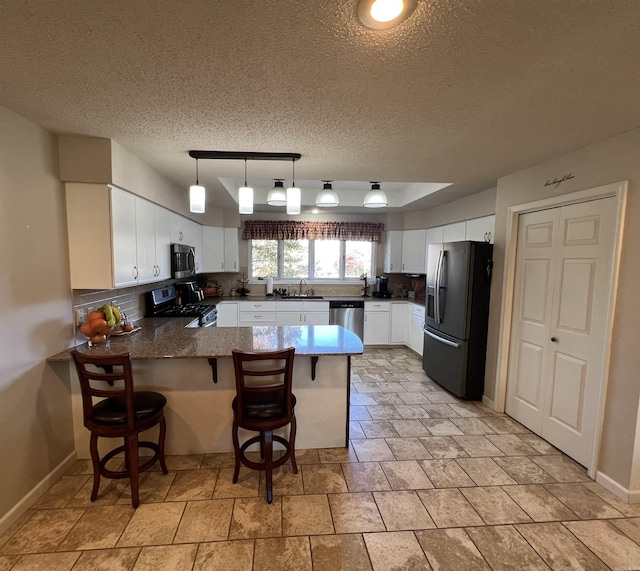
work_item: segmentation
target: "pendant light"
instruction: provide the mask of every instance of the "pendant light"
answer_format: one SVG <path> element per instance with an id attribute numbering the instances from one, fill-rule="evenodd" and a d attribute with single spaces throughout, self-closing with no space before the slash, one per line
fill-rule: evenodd
<path id="1" fill-rule="evenodd" d="M 284 187 L 283 183 L 283 179 L 274 179 L 274 186 L 269 192 L 267 198 L 267 204 L 271 206 L 287 206 L 287 196 Z"/>
<path id="2" fill-rule="evenodd" d="M 239 214 L 253 214 L 253 189 L 247 185 L 247 160 L 245 156 L 244 163 L 244 186 L 239 188 Z"/>
<path id="3" fill-rule="evenodd" d="M 371 190 L 365 195 L 364 202 L 364 207 L 373 208 L 387 207 L 387 198 L 385 193 L 381 189 L 379 182 L 371 182 Z"/>
<path id="4" fill-rule="evenodd" d="M 190 212 L 195 213 L 205 213 L 205 190 L 204 186 L 199 185 L 198 174 L 198 159 L 196 159 L 196 181 L 195 185 L 191 185 L 190 190 Z"/>
<path id="5" fill-rule="evenodd" d="M 287 214 L 292 215 L 296 215 L 300 214 L 301 210 L 301 190 L 295 186 L 295 158 L 292 161 L 292 186 L 287 189 Z"/>
<path id="6" fill-rule="evenodd" d="M 337 207 L 339 204 L 339 198 L 336 192 L 332 188 L 331 181 L 324 180 L 323 190 L 318 193 L 315 204 L 319 207 Z"/>

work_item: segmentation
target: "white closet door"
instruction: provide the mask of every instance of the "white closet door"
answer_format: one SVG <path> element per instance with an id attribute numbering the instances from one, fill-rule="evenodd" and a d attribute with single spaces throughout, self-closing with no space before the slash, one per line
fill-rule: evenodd
<path id="1" fill-rule="evenodd" d="M 604 342 L 614 249 L 615 198 L 608 198 L 527 214 L 520 216 L 507 396 L 507 413 L 584 465 L 588 465 L 593 447 L 598 398 L 603 376 Z"/>

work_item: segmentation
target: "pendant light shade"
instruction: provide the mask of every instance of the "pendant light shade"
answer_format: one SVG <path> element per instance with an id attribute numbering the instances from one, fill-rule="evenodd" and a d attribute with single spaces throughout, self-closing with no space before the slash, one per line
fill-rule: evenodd
<path id="1" fill-rule="evenodd" d="M 244 186 L 239 188 L 239 214 L 253 214 L 253 189 L 247 185 L 247 166 L 246 162 L 247 160 L 245 157 L 244 164 Z"/>
<path id="2" fill-rule="evenodd" d="M 282 179 L 274 179 L 274 186 L 269 192 L 267 198 L 267 204 L 271 206 L 287 206 L 287 195 L 285 191 Z"/>
<path id="3" fill-rule="evenodd" d="M 339 198 L 336 192 L 332 188 L 331 181 L 324 181 L 323 191 L 319 192 L 316 198 L 316 206 L 321 207 L 335 207 L 339 205 Z"/>
<path id="4" fill-rule="evenodd" d="M 206 197 L 205 190 L 204 186 L 199 185 L 198 174 L 198 161 L 196 158 L 196 181 L 195 185 L 190 185 L 190 212 L 195 213 L 205 213 L 205 205 Z"/>
<path id="5" fill-rule="evenodd" d="M 292 186 L 287 189 L 287 214 L 291 215 L 295 215 L 300 214 L 301 210 L 301 190 L 295 186 L 295 158 L 292 162 Z"/>
<path id="6" fill-rule="evenodd" d="M 382 191 L 380 187 L 380 183 L 376 182 L 372 182 L 371 190 L 365 195 L 364 202 L 364 206 L 370 208 L 378 208 L 387 206 L 387 199 L 386 194 Z"/>

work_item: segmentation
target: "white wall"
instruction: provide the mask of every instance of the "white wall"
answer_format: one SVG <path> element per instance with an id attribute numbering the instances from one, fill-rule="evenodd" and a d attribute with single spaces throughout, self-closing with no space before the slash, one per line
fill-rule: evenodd
<path id="1" fill-rule="evenodd" d="M 74 452 L 69 387 L 56 376 L 45 362 L 46 358 L 70 346 L 73 338 L 72 317 L 63 187 L 57 176 L 58 157 L 55 138 L 47 132 L 5 108 L 0 107 L 0 263 L 3 272 L 0 287 L 0 456 L 2 463 L 0 482 L 0 520 L 45 477 Z"/>
<path id="2" fill-rule="evenodd" d="M 503 293 L 503 281 L 507 212 L 510 206 L 534 201 L 624 180 L 629 180 L 627 207 L 613 333 L 613 342 L 605 416 L 605 424 L 598 470 L 626 489 L 640 490 L 638 467 L 640 462 L 639 443 L 636 438 L 636 423 L 640 393 L 640 358 L 637 343 L 640 320 L 640 221 L 640 159 L 640 128 L 564 156 L 499 179 L 497 188 L 494 263 L 485 386 L 485 396 L 494 400 L 501 314 L 500 303 Z M 561 178 L 569 172 L 575 177 L 561 184 L 559 188 L 544 185 L 546 181 Z"/>

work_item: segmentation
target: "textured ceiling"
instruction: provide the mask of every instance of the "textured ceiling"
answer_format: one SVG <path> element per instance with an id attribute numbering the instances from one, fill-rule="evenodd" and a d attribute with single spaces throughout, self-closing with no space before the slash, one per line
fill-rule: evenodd
<path id="1" fill-rule="evenodd" d="M 498 177 L 640 125 L 640 0 L 419 0 L 416 12 L 398 27 L 381 31 L 368 30 L 356 19 L 357 0 L 189 0 L 112 0 L 100 3 L 86 0 L 3 0 L 0 9 L 0 103 L 52 131 L 112 138 L 175 182 L 181 193 L 194 180 L 194 161 L 187 156 L 188 149 L 290 152 L 303 154 L 296 164 L 296 179 L 311 181 L 451 182 L 451 186 L 400 209 L 432 206 L 494 186 Z M 242 179 L 242 162 L 200 161 L 200 180 L 209 189 L 208 206 L 233 207 L 233 200 L 218 177 Z M 291 177 L 290 164 L 252 161 L 248 166 L 250 184 L 266 186 L 269 179 Z"/>

